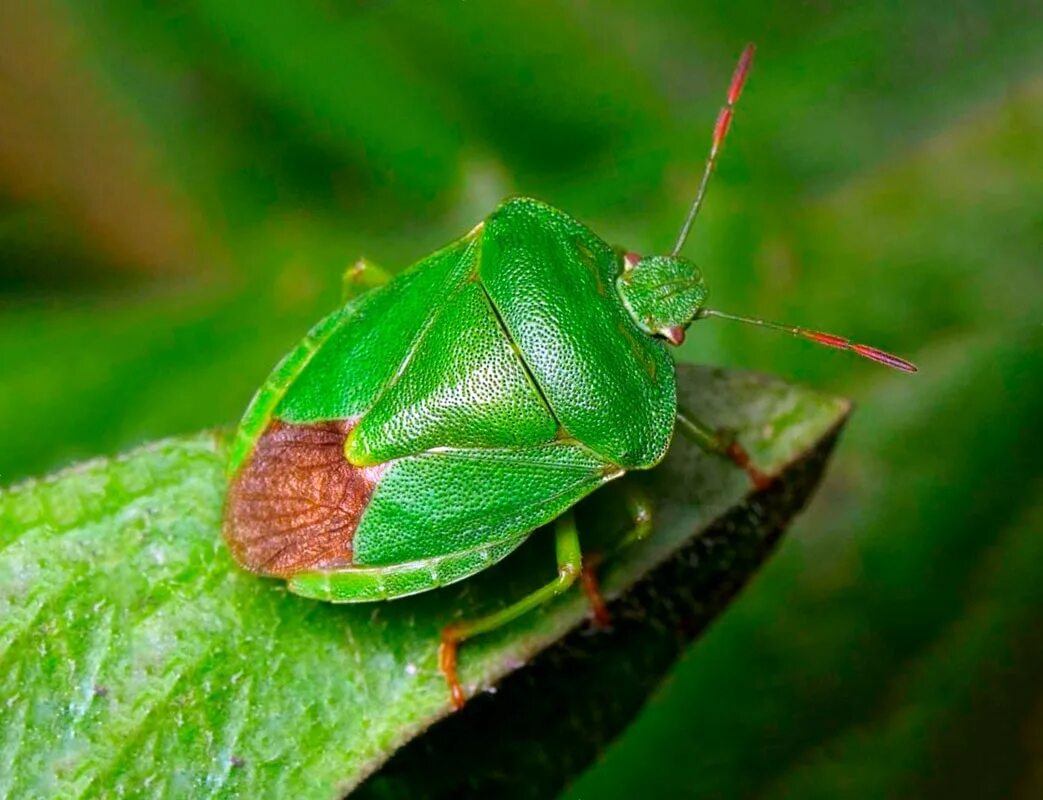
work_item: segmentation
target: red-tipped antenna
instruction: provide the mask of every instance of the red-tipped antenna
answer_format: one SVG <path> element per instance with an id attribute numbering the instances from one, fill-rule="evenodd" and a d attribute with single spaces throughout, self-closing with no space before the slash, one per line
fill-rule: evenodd
<path id="1" fill-rule="evenodd" d="M 854 343 L 843 337 L 811 330 L 799 327 L 786 325 L 754 318 L 739 316 L 704 308 L 698 313 L 697 318 L 714 317 L 722 318 L 776 330 L 813 341 L 826 346 L 850 351 L 870 360 L 898 370 L 910 373 L 917 373 L 917 366 L 901 358 L 871 346 Z"/>
<path id="2" fill-rule="evenodd" d="M 728 92 L 726 103 L 720 110 L 715 124 L 711 148 L 695 198 L 683 225 L 676 243 L 669 255 L 677 256 L 685 244 L 695 219 L 700 209 L 723 142 L 730 126 L 736 104 L 740 96 L 752 63 L 755 47 L 752 43 L 744 48 L 732 77 Z"/>

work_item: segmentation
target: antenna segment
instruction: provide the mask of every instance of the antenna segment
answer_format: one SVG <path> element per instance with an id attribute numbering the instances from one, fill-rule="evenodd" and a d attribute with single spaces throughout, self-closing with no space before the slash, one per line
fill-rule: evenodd
<path id="1" fill-rule="evenodd" d="M 734 112 L 734 108 L 740 96 L 751 66 L 756 47 L 751 43 L 744 48 L 732 77 L 725 105 L 720 110 L 715 124 L 710 152 L 706 162 L 696 196 L 690 208 L 681 230 L 677 241 L 669 256 L 676 257 L 684 246 L 696 217 L 701 207 L 710 178 L 714 170 L 721 146 L 729 129 Z"/>
<path id="2" fill-rule="evenodd" d="M 918 371 L 916 365 L 894 355 L 868 345 L 853 343 L 849 339 L 832 334 L 815 331 L 795 326 L 786 325 L 755 318 L 734 315 L 711 309 L 704 308 L 699 311 L 697 318 L 716 317 L 740 322 L 779 331 L 813 341 L 819 344 L 838 349 L 851 351 L 864 358 L 904 372 L 913 373 Z"/>
<path id="3" fill-rule="evenodd" d="M 693 224 L 701 208 L 710 178 L 715 168 L 722 144 L 728 132 L 734 113 L 735 106 L 741 94 L 752 64 L 755 46 L 751 43 L 744 48 L 730 82 L 726 102 L 719 111 L 714 128 L 711 147 L 695 197 L 670 256 L 677 257 L 687 241 Z M 841 336 L 749 317 L 734 315 L 703 307 L 694 318 L 718 317 L 774 330 L 805 339 L 830 347 L 849 351 L 874 362 L 902 371 L 912 373 L 917 372 L 917 367 L 910 362 L 872 346 L 855 343 Z"/>

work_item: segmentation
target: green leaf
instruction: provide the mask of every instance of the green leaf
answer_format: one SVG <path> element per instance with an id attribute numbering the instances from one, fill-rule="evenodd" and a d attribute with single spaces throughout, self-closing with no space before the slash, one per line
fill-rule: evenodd
<path id="1" fill-rule="evenodd" d="M 495 608 L 545 580 L 553 570 L 553 544 L 541 530 L 515 555 L 477 578 L 442 591 L 385 604 L 335 607 L 290 596 L 280 583 L 247 575 L 233 564 L 220 539 L 227 434 L 220 432 L 162 441 L 113 459 L 96 460 L 0 494 L 0 796 L 212 796 L 333 797 L 357 785 L 400 747 L 449 713 L 448 694 L 435 660 L 439 629 L 449 621 Z M 587 635 L 585 601 L 578 591 L 496 634 L 467 643 L 461 652 L 463 682 L 471 692 L 501 685 L 497 696 L 476 696 L 463 711 L 414 741 L 363 791 L 379 796 L 423 792 L 436 797 L 466 786 L 505 789 L 496 782 L 524 767 L 530 777 L 524 792 L 549 792 L 585 765 L 634 713 L 682 648 L 725 604 L 767 554 L 788 521 L 810 496 L 848 409 L 847 403 L 749 374 L 683 367 L 681 399 L 710 422 L 735 429 L 763 468 L 782 477 L 772 489 L 752 496 L 743 473 L 679 440 L 660 469 L 637 477 L 656 500 L 656 535 L 604 565 L 601 578 L 616 621 L 613 633 Z M 588 545 L 623 529 L 618 494 L 602 493 L 579 510 Z M 491 716 L 514 718 L 510 741 L 482 736 Z"/>

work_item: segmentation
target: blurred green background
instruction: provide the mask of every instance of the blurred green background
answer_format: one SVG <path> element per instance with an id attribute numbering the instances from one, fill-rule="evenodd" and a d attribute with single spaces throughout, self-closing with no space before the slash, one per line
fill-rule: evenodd
<path id="1" fill-rule="evenodd" d="M 685 659 L 628 732 L 566 794 L 577 797 L 1043 797 L 1043 380 L 1043 7 L 1038 2 L 708 3 L 671 0 L 596 2 L 188 2 L 20 3 L 0 2 L 0 484 L 162 436 L 233 422 L 276 359 L 338 300 L 340 272 L 360 254 L 396 270 L 465 231 L 509 193 L 533 194 L 569 212 L 608 239 L 645 253 L 670 247 L 700 172 L 713 120 L 742 44 L 757 41 L 758 57 L 705 209 L 686 252 L 703 265 L 715 306 L 844 333 L 913 358 L 922 372 L 911 378 L 808 344 L 724 323 L 698 323 L 680 354 L 686 360 L 756 368 L 856 398 L 860 405 L 816 501 L 757 581 Z"/>

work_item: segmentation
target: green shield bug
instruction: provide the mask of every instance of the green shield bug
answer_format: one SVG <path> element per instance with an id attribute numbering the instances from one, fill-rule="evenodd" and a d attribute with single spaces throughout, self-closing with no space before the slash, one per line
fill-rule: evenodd
<path id="1" fill-rule="evenodd" d="M 551 206 L 525 197 L 507 200 L 469 233 L 389 280 L 362 262 L 348 275 L 346 304 L 318 323 L 278 365 L 246 410 L 232 447 L 224 536 L 237 562 L 250 571 L 287 580 L 291 592 L 319 600 L 348 603 L 387 600 L 433 589 L 467 578 L 507 556 L 538 527 L 555 522 L 558 577 L 494 615 L 446 628 L 439 661 L 456 707 L 465 699 L 456 676 L 457 643 L 504 624 L 569 588 L 585 568 L 571 509 L 580 499 L 629 471 L 651 469 L 663 458 L 676 430 L 745 470 L 757 487 L 767 482 L 737 443 L 677 407 L 674 364 L 667 345 L 679 345 L 693 320 L 719 316 L 777 329 L 911 372 L 916 368 L 901 358 L 828 334 L 731 315 L 705 308 L 706 290 L 699 268 L 680 255 L 701 204 L 752 60 L 753 45 L 744 49 L 717 120 L 699 189 L 672 252 L 645 258 L 610 246 L 583 225 Z M 634 498 L 632 541 L 651 533 L 651 508 Z M 595 590 L 590 590 L 596 615 L 604 614 Z"/>

